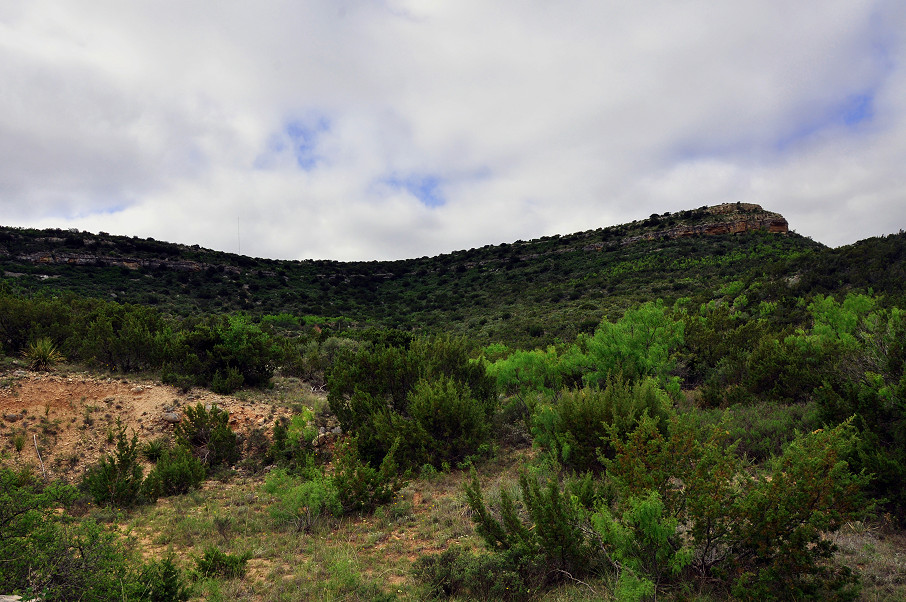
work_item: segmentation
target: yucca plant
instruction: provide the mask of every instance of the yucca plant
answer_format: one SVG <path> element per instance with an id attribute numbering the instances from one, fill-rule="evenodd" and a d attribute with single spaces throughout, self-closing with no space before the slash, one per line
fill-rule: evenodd
<path id="1" fill-rule="evenodd" d="M 155 463 L 160 459 L 165 451 L 169 450 L 169 440 L 162 438 L 147 441 L 141 448 L 141 454 L 149 461 Z"/>
<path id="2" fill-rule="evenodd" d="M 28 345 L 27 349 L 23 351 L 23 356 L 32 370 L 47 370 L 58 362 L 64 361 L 65 357 L 59 351 L 51 339 L 44 337 L 38 339 Z"/>

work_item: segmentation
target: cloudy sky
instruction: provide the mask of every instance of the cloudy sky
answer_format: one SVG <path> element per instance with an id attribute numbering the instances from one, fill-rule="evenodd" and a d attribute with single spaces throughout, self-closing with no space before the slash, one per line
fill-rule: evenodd
<path id="1" fill-rule="evenodd" d="M 754 202 L 785 215 L 794 230 L 833 247 L 906 228 L 906 3 L 901 0 L 636 0 L 288 0 L 282 1 L 0 0 L 0 225 L 107 231 L 280 259 L 325 258 L 347 260 L 408 258 L 618 224 L 658 213 L 734 201 Z"/>

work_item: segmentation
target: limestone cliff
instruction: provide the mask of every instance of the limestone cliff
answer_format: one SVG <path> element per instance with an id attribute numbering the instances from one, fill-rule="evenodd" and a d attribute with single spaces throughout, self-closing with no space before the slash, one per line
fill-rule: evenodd
<path id="1" fill-rule="evenodd" d="M 727 203 L 674 214 L 654 215 L 650 218 L 641 222 L 635 222 L 631 225 L 642 227 L 643 232 L 625 237 L 619 242 L 624 245 L 646 240 L 671 239 L 702 235 L 707 236 L 733 234 L 759 230 L 773 233 L 788 234 L 788 221 L 778 213 L 766 211 L 759 205 L 746 203 Z"/>

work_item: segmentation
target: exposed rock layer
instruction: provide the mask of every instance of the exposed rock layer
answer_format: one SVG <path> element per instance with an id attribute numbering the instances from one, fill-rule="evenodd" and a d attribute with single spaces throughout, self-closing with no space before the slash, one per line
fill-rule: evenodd
<path id="1" fill-rule="evenodd" d="M 788 234 L 788 222 L 781 214 L 765 211 L 757 204 L 728 203 L 706 208 L 705 211 L 716 219 L 713 221 L 707 220 L 703 223 L 684 225 L 654 231 L 623 239 L 622 244 L 629 244 L 643 240 L 672 239 L 698 235 L 718 235 L 742 233 L 747 231 L 762 230 L 772 233 Z"/>

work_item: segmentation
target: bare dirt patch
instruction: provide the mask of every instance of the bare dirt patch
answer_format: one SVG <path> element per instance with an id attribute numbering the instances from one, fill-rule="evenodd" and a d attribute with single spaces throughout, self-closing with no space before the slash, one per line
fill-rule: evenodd
<path id="1" fill-rule="evenodd" d="M 41 460 L 49 477 L 74 480 L 103 455 L 113 451 L 119 425 L 125 426 L 128 433 L 135 432 L 141 442 L 169 435 L 175 426 L 162 417 L 169 412 L 182 416 L 186 406 L 202 404 L 208 407 L 217 406 L 230 413 L 230 427 L 239 433 L 253 427 L 270 429 L 275 419 L 288 411 L 270 404 L 221 395 L 203 390 L 194 390 L 184 393 L 179 389 L 149 380 L 126 378 L 105 378 L 83 372 L 61 373 L 34 372 L 17 369 L 0 373 L 0 462 L 9 465 L 30 465 L 40 470 Z"/>

